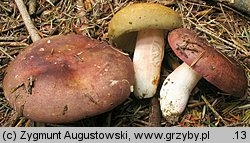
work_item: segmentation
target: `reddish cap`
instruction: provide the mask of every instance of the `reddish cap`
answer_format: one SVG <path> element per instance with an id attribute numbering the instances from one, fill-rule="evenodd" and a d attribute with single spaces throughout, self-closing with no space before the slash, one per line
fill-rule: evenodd
<path id="1" fill-rule="evenodd" d="M 108 111 L 112 109 L 127 99 L 130 94 L 130 88 L 134 83 L 134 72 L 132 62 L 128 56 L 116 50 L 106 43 L 91 39 L 81 35 L 69 34 L 46 38 L 34 43 L 19 54 L 15 60 L 10 64 L 3 82 L 4 93 L 11 106 L 26 117 L 35 121 L 55 123 L 61 123 L 79 120 L 85 117 L 93 116 Z"/>
<path id="2" fill-rule="evenodd" d="M 205 79 L 223 91 L 231 95 L 239 97 L 245 97 L 247 89 L 247 80 L 245 72 L 242 66 L 238 63 L 232 58 L 226 56 L 218 51 L 208 43 L 205 39 L 201 38 L 194 32 L 188 29 L 184 28 L 180 28 L 174 30 L 169 33 L 168 40 L 170 46 L 176 55 L 183 61 L 190 66 Z"/>

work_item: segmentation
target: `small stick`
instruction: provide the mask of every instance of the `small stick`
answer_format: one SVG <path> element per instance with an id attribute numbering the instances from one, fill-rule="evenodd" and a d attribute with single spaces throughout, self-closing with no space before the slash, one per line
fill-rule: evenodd
<path id="1" fill-rule="evenodd" d="M 28 31 L 28 32 L 30 35 L 33 42 L 40 40 L 41 38 L 37 31 L 37 29 L 34 25 L 30 17 L 28 12 L 27 11 L 26 7 L 23 1 L 24 0 L 15 0 L 17 6 L 23 19 L 25 25 Z"/>
<path id="2" fill-rule="evenodd" d="M 17 25 L 6 29 L 0 30 L 0 33 L 2 33 L 6 32 L 10 30 L 16 29 L 21 27 L 24 26 L 24 23 L 21 23 Z"/>
<path id="3" fill-rule="evenodd" d="M 1 46 L 0 49 L 0 51 L 10 58 L 12 60 L 14 60 L 14 58 L 6 52 L 4 50 Z"/>
<path id="4" fill-rule="evenodd" d="M 250 17 L 244 14 L 243 14 L 240 12 L 236 10 L 235 9 L 228 6 L 222 3 L 219 4 L 221 5 L 231 11 L 232 11 L 245 18 L 248 20 L 250 20 Z"/>
<path id="5" fill-rule="evenodd" d="M 195 103 L 192 103 L 188 105 L 186 106 L 190 108 L 191 108 L 199 106 L 204 105 L 207 103 L 205 102 L 199 102 Z M 212 102 L 216 99 L 211 99 L 213 100 L 211 100 L 207 102 Z"/>
<path id="6" fill-rule="evenodd" d="M 249 52 L 243 47 L 239 45 L 235 45 L 235 44 L 228 41 L 218 36 L 209 30 L 205 28 L 198 25 L 194 22 L 188 18 L 186 18 L 190 23 L 196 26 L 195 28 L 198 30 L 203 32 L 215 38 L 216 38 L 221 41 L 229 45 L 230 46 L 231 46 L 244 53 L 245 53 Z"/>
<path id="7" fill-rule="evenodd" d="M 21 118 L 18 123 L 17 123 L 15 127 L 21 127 L 23 122 L 25 121 L 25 118 L 21 117 Z"/>
<path id="8" fill-rule="evenodd" d="M 249 123 L 245 122 L 240 122 L 238 123 L 231 123 L 225 126 L 226 127 L 235 127 L 239 126 L 240 127 L 245 127 L 243 126 L 249 127 L 250 126 Z"/>
<path id="9" fill-rule="evenodd" d="M 228 124 L 220 115 L 212 106 L 205 97 L 205 96 L 202 95 L 201 97 L 209 108 L 210 108 L 217 117 L 226 125 Z"/>
<path id="10" fill-rule="evenodd" d="M 0 41 L 20 41 L 25 39 L 28 37 L 22 36 L 18 37 L 0 37 Z"/>
<path id="11" fill-rule="evenodd" d="M 150 111 L 149 122 L 149 126 L 152 127 L 160 127 L 161 125 L 161 114 L 159 101 L 157 96 L 155 94 L 155 96 L 151 98 L 150 103 Z"/>
<path id="12" fill-rule="evenodd" d="M 12 13 L 12 11 L 13 10 L 9 9 L 0 3 L 0 6 L 1 8 L 9 13 Z"/>
<path id="13" fill-rule="evenodd" d="M 205 51 L 204 51 L 201 53 L 200 54 L 191 64 L 190 67 L 193 67 L 202 57 L 205 53 Z"/>
<path id="14" fill-rule="evenodd" d="M 25 127 L 31 127 L 31 123 L 32 121 L 30 119 L 26 122 Z"/>
<path id="15" fill-rule="evenodd" d="M 0 65 L 0 70 L 1 70 L 7 67 L 9 65 L 6 64 L 1 66 Z"/>
<path id="16" fill-rule="evenodd" d="M 13 46 L 17 47 L 22 46 L 28 46 L 28 44 L 21 42 L 0 42 L 0 46 Z"/>

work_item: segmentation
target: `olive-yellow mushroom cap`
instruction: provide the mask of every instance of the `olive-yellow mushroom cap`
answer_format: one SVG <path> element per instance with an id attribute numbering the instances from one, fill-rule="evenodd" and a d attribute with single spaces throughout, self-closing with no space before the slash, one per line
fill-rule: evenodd
<path id="1" fill-rule="evenodd" d="M 137 31 L 139 31 L 145 29 L 160 29 L 169 31 L 176 28 L 181 26 L 182 25 L 182 21 L 180 15 L 172 9 L 159 4 L 149 3 L 137 3 L 139 4 L 134 4 L 126 7 L 117 12 L 111 20 L 109 26 L 108 36 L 114 45 L 127 51 L 134 51 L 130 49 L 134 49 L 137 35 Z"/>

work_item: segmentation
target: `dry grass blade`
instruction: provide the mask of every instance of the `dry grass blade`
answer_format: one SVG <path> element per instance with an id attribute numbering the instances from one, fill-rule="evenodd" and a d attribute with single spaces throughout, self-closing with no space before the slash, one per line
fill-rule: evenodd
<path id="1" fill-rule="evenodd" d="M 0 51 L 10 58 L 12 60 L 14 60 L 14 58 L 10 55 L 1 47 L 0 46 Z"/>
<path id="2" fill-rule="evenodd" d="M 187 19 L 188 21 L 196 26 L 195 28 L 213 37 L 218 39 L 223 42 L 235 48 L 244 53 L 247 53 L 248 56 L 249 53 L 250 52 L 243 47 L 238 45 L 236 45 L 218 36 L 209 30 L 205 28 L 198 25 L 188 18 Z"/>
<path id="3" fill-rule="evenodd" d="M 242 109 L 246 109 L 250 108 L 250 104 L 247 104 L 245 105 L 240 106 L 237 108 Z"/>
<path id="4" fill-rule="evenodd" d="M 228 106 L 223 110 L 222 111 L 223 114 L 221 115 L 225 115 L 229 113 L 230 115 L 230 112 L 234 110 L 236 107 L 237 109 L 237 107 L 240 103 L 240 101 L 234 103 L 230 103 L 232 104 Z"/>
<path id="5" fill-rule="evenodd" d="M 245 114 L 242 118 L 243 122 L 250 124 L 250 109 L 248 109 L 245 113 Z"/>
<path id="6" fill-rule="evenodd" d="M 205 97 L 205 96 L 202 95 L 201 97 L 209 108 L 213 111 L 213 112 L 219 119 L 220 120 L 226 125 L 228 124 L 221 116 L 213 107 L 208 101 Z"/>
<path id="7" fill-rule="evenodd" d="M 28 46 L 28 44 L 21 42 L 0 42 L 0 46 L 13 46 L 17 47 L 20 46 Z"/>
<path id="8" fill-rule="evenodd" d="M 7 28 L 2 30 L 1 28 L 0 33 L 2 33 L 15 29 L 17 29 L 24 26 L 26 24 L 23 23 L 21 23 L 12 27 Z"/>
<path id="9" fill-rule="evenodd" d="M 20 41 L 25 39 L 28 37 L 19 36 L 21 37 L 0 37 L 0 41 Z M 28 44 L 24 43 L 22 44 L 26 44 L 26 45 Z"/>

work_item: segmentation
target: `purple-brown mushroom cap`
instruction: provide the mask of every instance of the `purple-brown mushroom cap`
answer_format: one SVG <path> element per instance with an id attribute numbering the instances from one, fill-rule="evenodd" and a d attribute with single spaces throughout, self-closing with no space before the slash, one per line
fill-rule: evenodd
<path id="1" fill-rule="evenodd" d="M 46 38 L 34 43 L 20 53 L 14 61 L 10 63 L 7 69 L 3 84 L 4 93 L 11 106 L 19 113 L 32 120 L 41 122 L 60 123 L 75 121 L 83 118 L 97 115 L 110 110 L 125 101 L 130 94 L 134 81 L 134 72 L 132 63 L 129 57 L 121 52 L 116 50 L 106 43 L 91 39 L 81 35 L 69 34 Z"/>
<path id="2" fill-rule="evenodd" d="M 174 30 L 169 33 L 168 40 L 170 46 L 176 55 L 183 61 L 209 82 L 211 83 L 223 91 L 231 95 L 242 98 L 246 97 L 247 85 L 247 78 L 243 67 L 232 58 L 227 56 L 223 54 L 218 51 L 208 43 L 205 39 L 201 38 L 194 32 L 188 29 L 184 28 L 180 28 Z"/>

